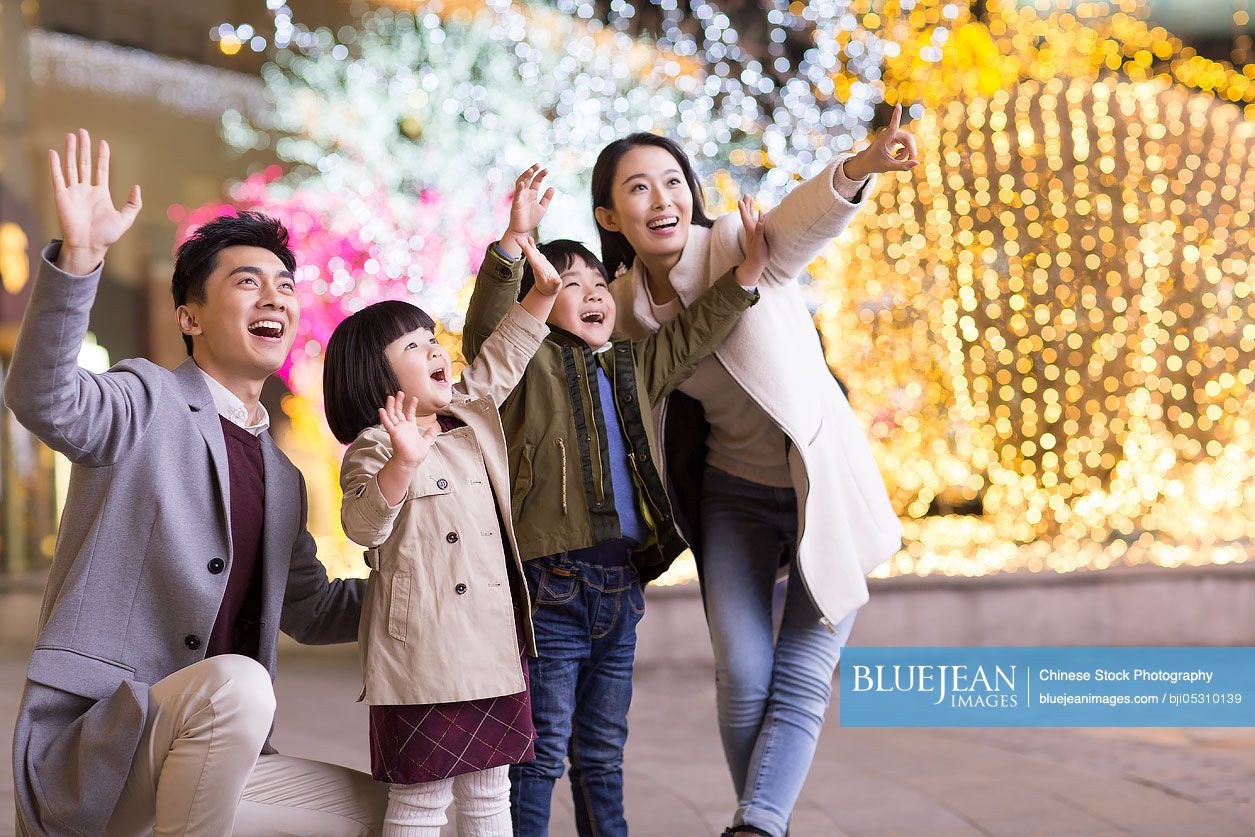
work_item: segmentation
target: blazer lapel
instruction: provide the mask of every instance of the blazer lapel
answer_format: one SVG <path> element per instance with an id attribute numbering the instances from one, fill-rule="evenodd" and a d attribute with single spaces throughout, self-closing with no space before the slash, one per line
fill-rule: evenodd
<path id="1" fill-rule="evenodd" d="M 265 493 L 263 510 L 262 571 L 263 621 L 277 625 L 281 614 L 293 549 L 301 520 L 300 489 L 296 473 L 267 432 L 260 435 L 264 472 Z M 273 641 L 276 633 L 268 628 L 261 632 L 262 646 Z M 264 661 L 269 650 L 263 647 L 258 654 Z"/>
<path id="2" fill-rule="evenodd" d="M 173 372 L 187 400 L 193 422 L 204 438 L 210 453 L 210 457 L 217 482 L 220 519 L 230 554 L 234 554 L 230 528 L 230 484 L 227 451 L 219 416 L 208 388 L 203 379 L 203 374 L 190 357 Z"/>

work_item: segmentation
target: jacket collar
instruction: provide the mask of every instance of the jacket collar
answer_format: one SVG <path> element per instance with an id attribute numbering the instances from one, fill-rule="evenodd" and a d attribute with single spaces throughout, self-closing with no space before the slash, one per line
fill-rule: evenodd
<path id="1" fill-rule="evenodd" d="M 706 261 L 709 250 L 709 239 L 712 232 L 711 228 L 690 224 L 688 240 L 679 260 L 670 272 L 670 281 L 684 307 L 691 306 L 706 288 Z M 661 326 L 653 314 L 646 286 L 645 268 L 639 259 L 635 259 L 622 279 L 626 279 L 631 290 L 631 300 L 632 312 L 638 321 L 648 326 L 651 331 L 655 331 Z"/>
<path id="2" fill-rule="evenodd" d="M 178 382 L 190 407 L 194 410 L 212 410 L 217 414 L 212 395 L 200 369 L 190 356 L 179 366 L 174 370 L 173 374 Z"/>
<path id="3" fill-rule="evenodd" d="M 565 346 L 575 349 L 583 349 L 594 355 L 598 354 L 616 345 L 621 341 L 612 339 L 607 345 L 595 350 L 591 349 L 583 339 L 553 324 L 549 325 L 550 333 L 545 339 L 558 345 Z"/>

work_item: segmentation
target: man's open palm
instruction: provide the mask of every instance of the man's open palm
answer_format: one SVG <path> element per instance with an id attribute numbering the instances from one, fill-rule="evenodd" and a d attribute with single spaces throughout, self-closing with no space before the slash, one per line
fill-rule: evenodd
<path id="1" fill-rule="evenodd" d="M 140 187 L 133 186 L 127 202 L 119 209 L 115 207 L 109 191 L 109 148 L 106 142 L 100 141 L 93 180 L 90 140 L 87 130 L 66 134 L 65 169 L 57 151 L 50 149 L 49 156 L 56 208 L 64 242 L 63 248 L 101 258 L 106 250 L 132 225 L 141 207 Z"/>

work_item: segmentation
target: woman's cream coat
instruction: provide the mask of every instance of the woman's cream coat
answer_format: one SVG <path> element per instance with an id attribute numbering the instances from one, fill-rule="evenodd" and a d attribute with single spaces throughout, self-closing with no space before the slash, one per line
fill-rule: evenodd
<path id="1" fill-rule="evenodd" d="M 514 608 L 522 615 L 529 653 L 535 654 L 526 585 L 511 522 L 511 493 L 504 434 L 497 411 L 550 331 L 516 303 L 482 348 L 475 362 L 465 369 L 446 413 L 464 421 L 474 440 L 456 439 L 465 429 L 441 434 L 415 473 L 402 503 L 390 507 L 378 487 L 377 473 L 392 455 L 389 435 L 380 425 L 365 429 L 345 452 L 341 473 L 343 528 L 352 540 L 367 547 L 371 572 L 359 630 L 366 702 L 373 705 L 426 704 L 479 699 L 524 691 Z M 485 485 L 473 468 L 461 467 L 468 444 L 479 448 L 489 483 Z M 511 552 L 503 556 L 501 525 Z M 462 449 L 443 454 L 442 445 L 456 445 Z"/>
<path id="2" fill-rule="evenodd" d="M 809 181 L 802 182 L 765 217 L 770 260 L 759 286 L 760 302 L 748 310 L 715 354 L 730 376 L 790 437 L 789 462 L 799 510 L 798 564 L 804 581 L 827 624 L 835 624 L 868 600 L 865 576 L 901 548 L 902 525 L 891 506 L 864 432 L 827 366 L 798 276 L 847 225 L 874 188 L 874 179 L 865 185 L 858 205 L 839 195 L 833 181 L 841 157 Z M 722 275 L 745 259 L 743 226 L 736 212 L 718 218 L 712 228 L 690 226 L 688 242 L 669 280 L 686 307 Z M 618 309 L 618 328 L 632 338 L 659 328 L 645 291 L 643 267 L 639 260 L 611 285 Z M 653 411 L 661 446 L 667 446 L 662 431 L 666 400 Z"/>

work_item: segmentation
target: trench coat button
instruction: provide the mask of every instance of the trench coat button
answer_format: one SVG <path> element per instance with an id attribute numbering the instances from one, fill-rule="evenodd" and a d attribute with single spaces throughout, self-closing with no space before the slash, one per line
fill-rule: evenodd
<path id="1" fill-rule="evenodd" d="M 511 271 L 509 267 L 505 266 L 499 266 L 497 272 L 500 277 L 505 278 L 509 277 L 511 275 Z"/>
<path id="2" fill-rule="evenodd" d="M 453 544 L 459 541 L 459 537 L 457 533 L 451 531 L 446 535 L 446 539 L 448 543 Z"/>
<path id="3" fill-rule="evenodd" d="M 449 484 L 447 479 L 441 478 L 436 483 L 438 489 L 443 491 L 447 489 Z"/>
<path id="4" fill-rule="evenodd" d="M 458 583 L 455 587 L 455 592 L 459 595 L 465 594 L 467 590 L 467 585 L 463 583 Z"/>
<path id="5" fill-rule="evenodd" d="M 633 400 L 633 394 L 629 392 L 630 393 L 625 393 L 624 398 L 625 403 L 631 403 Z"/>
<path id="6" fill-rule="evenodd" d="M 219 558 L 214 558 L 208 562 L 207 569 L 212 574 L 219 574 L 225 569 L 225 562 Z"/>
<path id="7" fill-rule="evenodd" d="M 187 648 L 194 651 L 198 649 L 201 645 L 201 641 L 199 637 L 193 634 L 189 634 L 184 639 L 184 643 Z"/>

